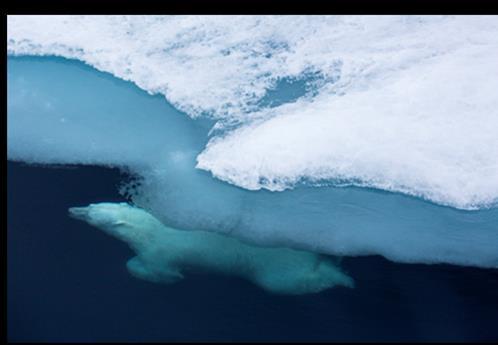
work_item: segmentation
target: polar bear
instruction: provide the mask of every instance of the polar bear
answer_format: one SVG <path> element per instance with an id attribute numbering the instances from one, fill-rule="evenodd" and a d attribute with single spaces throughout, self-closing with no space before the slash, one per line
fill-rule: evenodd
<path id="1" fill-rule="evenodd" d="M 286 248 L 272 248 L 250 245 L 231 237 L 213 232 L 203 231 L 180 230 L 167 227 L 143 209 L 124 203 L 98 203 L 83 207 L 73 207 L 69 209 L 70 216 L 82 220 L 127 243 L 137 255 L 127 262 L 127 268 L 133 276 L 153 282 L 172 283 L 180 280 L 190 272 L 199 271 L 239 276 L 248 280 L 268 291 L 280 294 L 297 294 L 316 293 L 336 285 L 354 287 L 353 279 L 344 273 L 327 257 L 313 253 Z"/>

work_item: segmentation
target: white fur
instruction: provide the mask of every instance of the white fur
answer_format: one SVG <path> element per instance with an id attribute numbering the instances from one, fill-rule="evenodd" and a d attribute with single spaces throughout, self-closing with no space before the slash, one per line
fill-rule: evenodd
<path id="1" fill-rule="evenodd" d="M 332 263 L 330 259 L 317 254 L 285 248 L 266 248 L 249 245 L 231 237 L 211 232 L 178 230 L 166 227 L 150 214 L 142 209 L 123 203 L 100 203 L 82 207 L 74 207 L 69 210 L 71 216 L 83 220 L 128 243 L 138 255 L 127 262 L 128 271 L 136 277 L 156 282 L 173 283 L 183 278 L 184 274 L 190 271 L 201 271 L 240 276 L 271 292 L 289 294 L 315 293 L 336 285 L 353 287 L 353 280 Z"/>

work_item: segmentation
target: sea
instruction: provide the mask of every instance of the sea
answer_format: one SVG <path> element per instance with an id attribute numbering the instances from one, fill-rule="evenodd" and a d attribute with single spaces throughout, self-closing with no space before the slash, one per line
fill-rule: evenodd
<path id="1" fill-rule="evenodd" d="M 498 341 L 498 201 L 495 79 L 486 77 L 496 69 L 496 19 L 424 16 L 380 17 L 349 16 L 327 17 L 148 17 L 41 17 L 9 16 L 7 76 L 7 337 L 10 342 L 312 341 Z M 138 279 L 127 270 L 126 262 L 137 254 L 132 247 L 87 223 L 69 216 L 69 208 L 104 203 L 128 203 L 144 209 L 167 226 L 181 231 L 202 230 L 234 237 L 252 246 L 283 247 L 325 255 L 354 281 L 354 288 L 337 285 L 315 293 L 282 294 L 269 291 L 243 278 L 206 271 L 186 272 L 180 281 L 169 283 Z"/>

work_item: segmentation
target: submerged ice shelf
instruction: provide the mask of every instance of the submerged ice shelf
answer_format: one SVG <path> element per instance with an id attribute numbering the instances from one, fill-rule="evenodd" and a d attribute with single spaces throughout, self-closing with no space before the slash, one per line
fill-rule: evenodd
<path id="1" fill-rule="evenodd" d="M 334 255 L 360 255 L 379 254 L 393 261 L 404 262 L 446 263 L 498 268 L 498 209 L 494 207 L 469 211 L 438 205 L 415 197 L 370 188 L 326 186 L 322 187 L 299 185 L 283 192 L 251 191 L 218 180 L 205 171 L 195 169 L 197 156 L 205 149 L 213 122 L 205 119 L 193 120 L 170 105 L 161 96 L 152 96 L 133 85 L 74 61 L 58 58 L 8 57 L 8 159 L 30 163 L 87 164 L 119 167 L 139 177 L 139 186 L 124 188 L 137 206 L 144 208 L 166 225 L 174 228 L 220 232 L 256 244 L 267 246 L 281 246 Z"/>

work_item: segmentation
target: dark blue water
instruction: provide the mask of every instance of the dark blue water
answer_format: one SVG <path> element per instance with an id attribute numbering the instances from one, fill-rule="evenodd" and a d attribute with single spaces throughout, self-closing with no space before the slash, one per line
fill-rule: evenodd
<path id="1" fill-rule="evenodd" d="M 123 201 L 116 188 L 125 177 L 116 170 L 90 167 L 64 168 L 35 167 L 8 162 L 7 239 L 7 321 L 8 341 L 92 341 L 283 340 L 376 341 L 380 340 L 489 341 L 498 339 L 498 270 L 441 265 L 418 265 L 396 264 L 377 256 L 344 259 L 342 263 L 345 270 L 355 278 L 356 289 L 337 287 L 315 295 L 287 296 L 272 295 L 241 279 L 215 276 L 190 276 L 175 285 L 160 285 L 136 279 L 129 275 L 125 267 L 126 260 L 134 255 L 125 244 L 84 223 L 67 217 L 68 207 L 96 202 Z"/>

